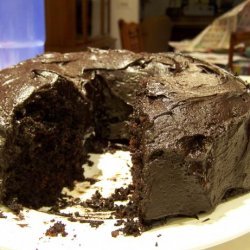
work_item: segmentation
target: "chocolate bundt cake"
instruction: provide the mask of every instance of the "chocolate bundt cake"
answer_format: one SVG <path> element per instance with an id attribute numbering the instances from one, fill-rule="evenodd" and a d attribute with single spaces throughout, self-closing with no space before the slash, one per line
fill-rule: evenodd
<path id="1" fill-rule="evenodd" d="M 133 164 L 132 170 L 134 190 L 133 199 L 142 222 L 146 223 L 169 216 L 182 215 L 190 216 L 213 209 L 228 194 L 235 190 L 249 191 L 250 187 L 249 123 L 250 119 L 250 95 L 243 81 L 229 73 L 217 67 L 196 59 L 179 54 L 169 53 L 151 54 L 143 53 L 137 54 L 127 51 L 91 49 L 87 52 L 62 54 L 58 53 L 46 54 L 1 71 L 0 78 L 0 201 L 7 205 L 17 201 L 29 207 L 37 208 L 41 206 L 53 204 L 64 186 L 72 186 L 74 180 L 83 180 L 82 165 L 86 160 L 89 149 L 88 144 L 94 142 L 94 138 L 130 144 Z"/>

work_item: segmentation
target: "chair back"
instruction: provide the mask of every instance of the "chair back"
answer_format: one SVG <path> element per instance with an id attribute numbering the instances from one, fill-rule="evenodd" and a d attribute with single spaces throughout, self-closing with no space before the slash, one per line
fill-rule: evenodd
<path id="1" fill-rule="evenodd" d="M 140 24 L 133 22 L 128 23 L 123 20 L 119 20 L 119 27 L 121 40 L 122 48 L 125 49 L 135 52 L 141 52 L 145 49 L 143 49 L 142 32 Z"/>

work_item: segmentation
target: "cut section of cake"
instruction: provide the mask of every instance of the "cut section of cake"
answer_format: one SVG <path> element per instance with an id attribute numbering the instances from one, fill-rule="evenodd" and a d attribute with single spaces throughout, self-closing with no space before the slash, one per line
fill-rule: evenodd
<path id="1" fill-rule="evenodd" d="M 86 161 L 87 153 L 85 149 L 84 144 L 86 133 L 90 127 L 91 116 L 88 102 L 75 86 L 72 82 L 55 73 L 40 70 L 38 71 L 34 70 L 29 73 L 33 76 L 29 79 L 25 79 L 25 75 L 21 76 L 19 81 L 11 84 L 6 81 L 1 90 L 6 89 L 6 93 L 10 96 L 1 99 L 1 105 L 2 109 L 1 116 L 1 185 L 0 199 L 6 204 L 10 206 L 12 202 L 17 202 L 29 207 L 37 208 L 53 204 L 59 196 L 63 187 L 66 186 L 73 187 L 73 180 L 83 180 L 82 164 Z"/>

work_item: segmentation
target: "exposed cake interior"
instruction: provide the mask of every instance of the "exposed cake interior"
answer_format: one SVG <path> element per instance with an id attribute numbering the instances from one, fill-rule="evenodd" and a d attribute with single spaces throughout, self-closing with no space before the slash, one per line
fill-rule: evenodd
<path id="1" fill-rule="evenodd" d="M 61 191 L 64 186 L 72 186 L 74 180 L 83 180 L 82 164 L 86 159 L 86 153 L 84 147 L 85 135 L 90 122 L 89 109 L 83 97 L 70 81 L 69 82 L 63 78 L 58 78 L 56 82 L 52 85 L 49 84 L 36 91 L 22 104 L 15 109 L 13 120 L 13 130 L 8 137 L 6 145 L 6 157 L 5 161 L 9 164 L 3 169 L 2 192 L 2 200 L 7 204 L 16 199 L 23 204 L 27 206 L 38 207 L 46 205 L 51 205 L 58 197 Z"/>
<path id="2" fill-rule="evenodd" d="M 129 130 L 128 125 L 129 115 L 133 113 L 133 108 L 112 92 L 107 82 L 104 78 L 100 76 L 96 76 L 92 81 L 85 85 L 86 93 L 87 91 L 88 98 L 91 102 L 93 106 L 94 113 L 93 114 L 93 119 L 96 137 L 96 138 L 104 140 L 110 140 L 114 142 L 121 142 L 127 144 L 129 143 Z"/>

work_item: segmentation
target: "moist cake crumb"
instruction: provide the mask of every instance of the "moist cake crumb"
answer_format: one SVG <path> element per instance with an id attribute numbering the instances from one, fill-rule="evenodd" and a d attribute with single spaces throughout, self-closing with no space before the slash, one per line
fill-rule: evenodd
<path id="1" fill-rule="evenodd" d="M 16 224 L 19 226 L 23 228 L 28 227 L 28 224 Z"/>
<path id="2" fill-rule="evenodd" d="M 121 219 L 119 219 L 119 221 L 118 219 L 114 225 L 115 226 L 120 226 L 125 223 L 125 220 Z"/>
<path id="3" fill-rule="evenodd" d="M 6 214 L 5 216 L 3 212 L 3 211 L 0 211 L 0 218 L 7 218 Z"/>
<path id="4" fill-rule="evenodd" d="M 20 221 L 24 220 L 25 218 L 23 213 L 21 212 L 20 211 L 18 215 L 17 213 L 17 218 L 16 216 L 15 220 Z"/>
<path id="5" fill-rule="evenodd" d="M 137 216 L 138 216 L 138 210 L 137 206 L 134 202 L 130 201 L 129 200 L 128 204 L 124 205 L 117 205 L 115 206 L 115 210 L 114 215 L 118 218 L 122 219 L 123 218 L 133 218 Z"/>
<path id="6" fill-rule="evenodd" d="M 111 236 L 115 238 L 118 236 L 120 231 L 122 230 L 118 229 L 116 230 L 115 230 L 111 232 Z"/>
<path id="7" fill-rule="evenodd" d="M 120 232 L 121 232 L 125 235 L 130 236 L 128 235 L 133 236 L 137 237 L 137 236 L 141 235 L 141 232 L 143 228 L 139 221 L 137 219 L 133 218 L 128 218 L 123 220 L 119 220 L 113 225 L 115 226 L 119 226 L 124 225 L 123 227 L 116 230 L 112 231 L 112 237 L 116 237 L 119 233 Z"/>
<path id="8" fill-rule="evenodd" d="M 48 236 L 53 237 L 57 237 L 59 235 L 63 236 L 61 237 L 65 237 L 69 234 L 65 231 L 65 224 L 64 224 L 60 221 L 56 222 L 55 222 L 53 226 L 52 226 L 46 231 L 45 235 Z"/>
<path id="9" fill-rule="evenodd" d="M 140 231 L 141 226 L 139 221 L 137 220 L 128 218 L 126 222 L 125 220 L 124 227 L 122 229 L 123 234 L 126 235 L 132 235 L 136 237 L 140 235 L 141 235 L 141 229 Z"/>
<path id="10" fill-rule="evenodd" d="M 90 167 L 92 167 L 94 164 L 94 162 L 90 160 L 87 160 L 86 164 Z M 86 178 L 85 179 L 86 181 Z"/>
<path id="11" fill-rule="evenodd" d="M 14 214 L 19 215 L 23 209 L 23 206 L 15 200 L 12 200 L 11 203 L 8 204 L 8 207 Z"/>
<path id="12" fill-rule="evenodd" d="M 116 188 L 114 192 L 111 196 L 113 199 L 119 201 L 123 201 L 128 200 L 128 195 L 130 195 L 131 194 L 133 190 L 133 186 L 130 184 L 128 187 L 124 188 L 125 187 Z"/>
<path id="13" fill-rule="evenodd" d="M 102 197 L 101 193 L 97 190 L 93 196 L 92 195 L 91 199 L 86 200 L 83 204 L 84 205 L 86 204 L 87 206 L 95 210 L 96 211 L 109 211 L 114 210 L 114 199 L 115 198 L 111 197 L 106 198 Z"/>
<path id="14" fill-rule="evenodd" d="M 91 227 L 97 228 L 104 223 L 103 219 L 102 221 L 98 220 L 100 221 L 95 220 L 91 220 L 93 221 L 89 220 L 89 223 Z"/>
<path id="15" fill-rule="evenodd" d="M 104 223 L 104 220 L 96 220 L 92 219 L 78 218 L 70 217 L 69 216 L 68 221 L 73 222 L 85 223 L 90 225 L 91 227 L 96 228 L 97 228 Z"/>

